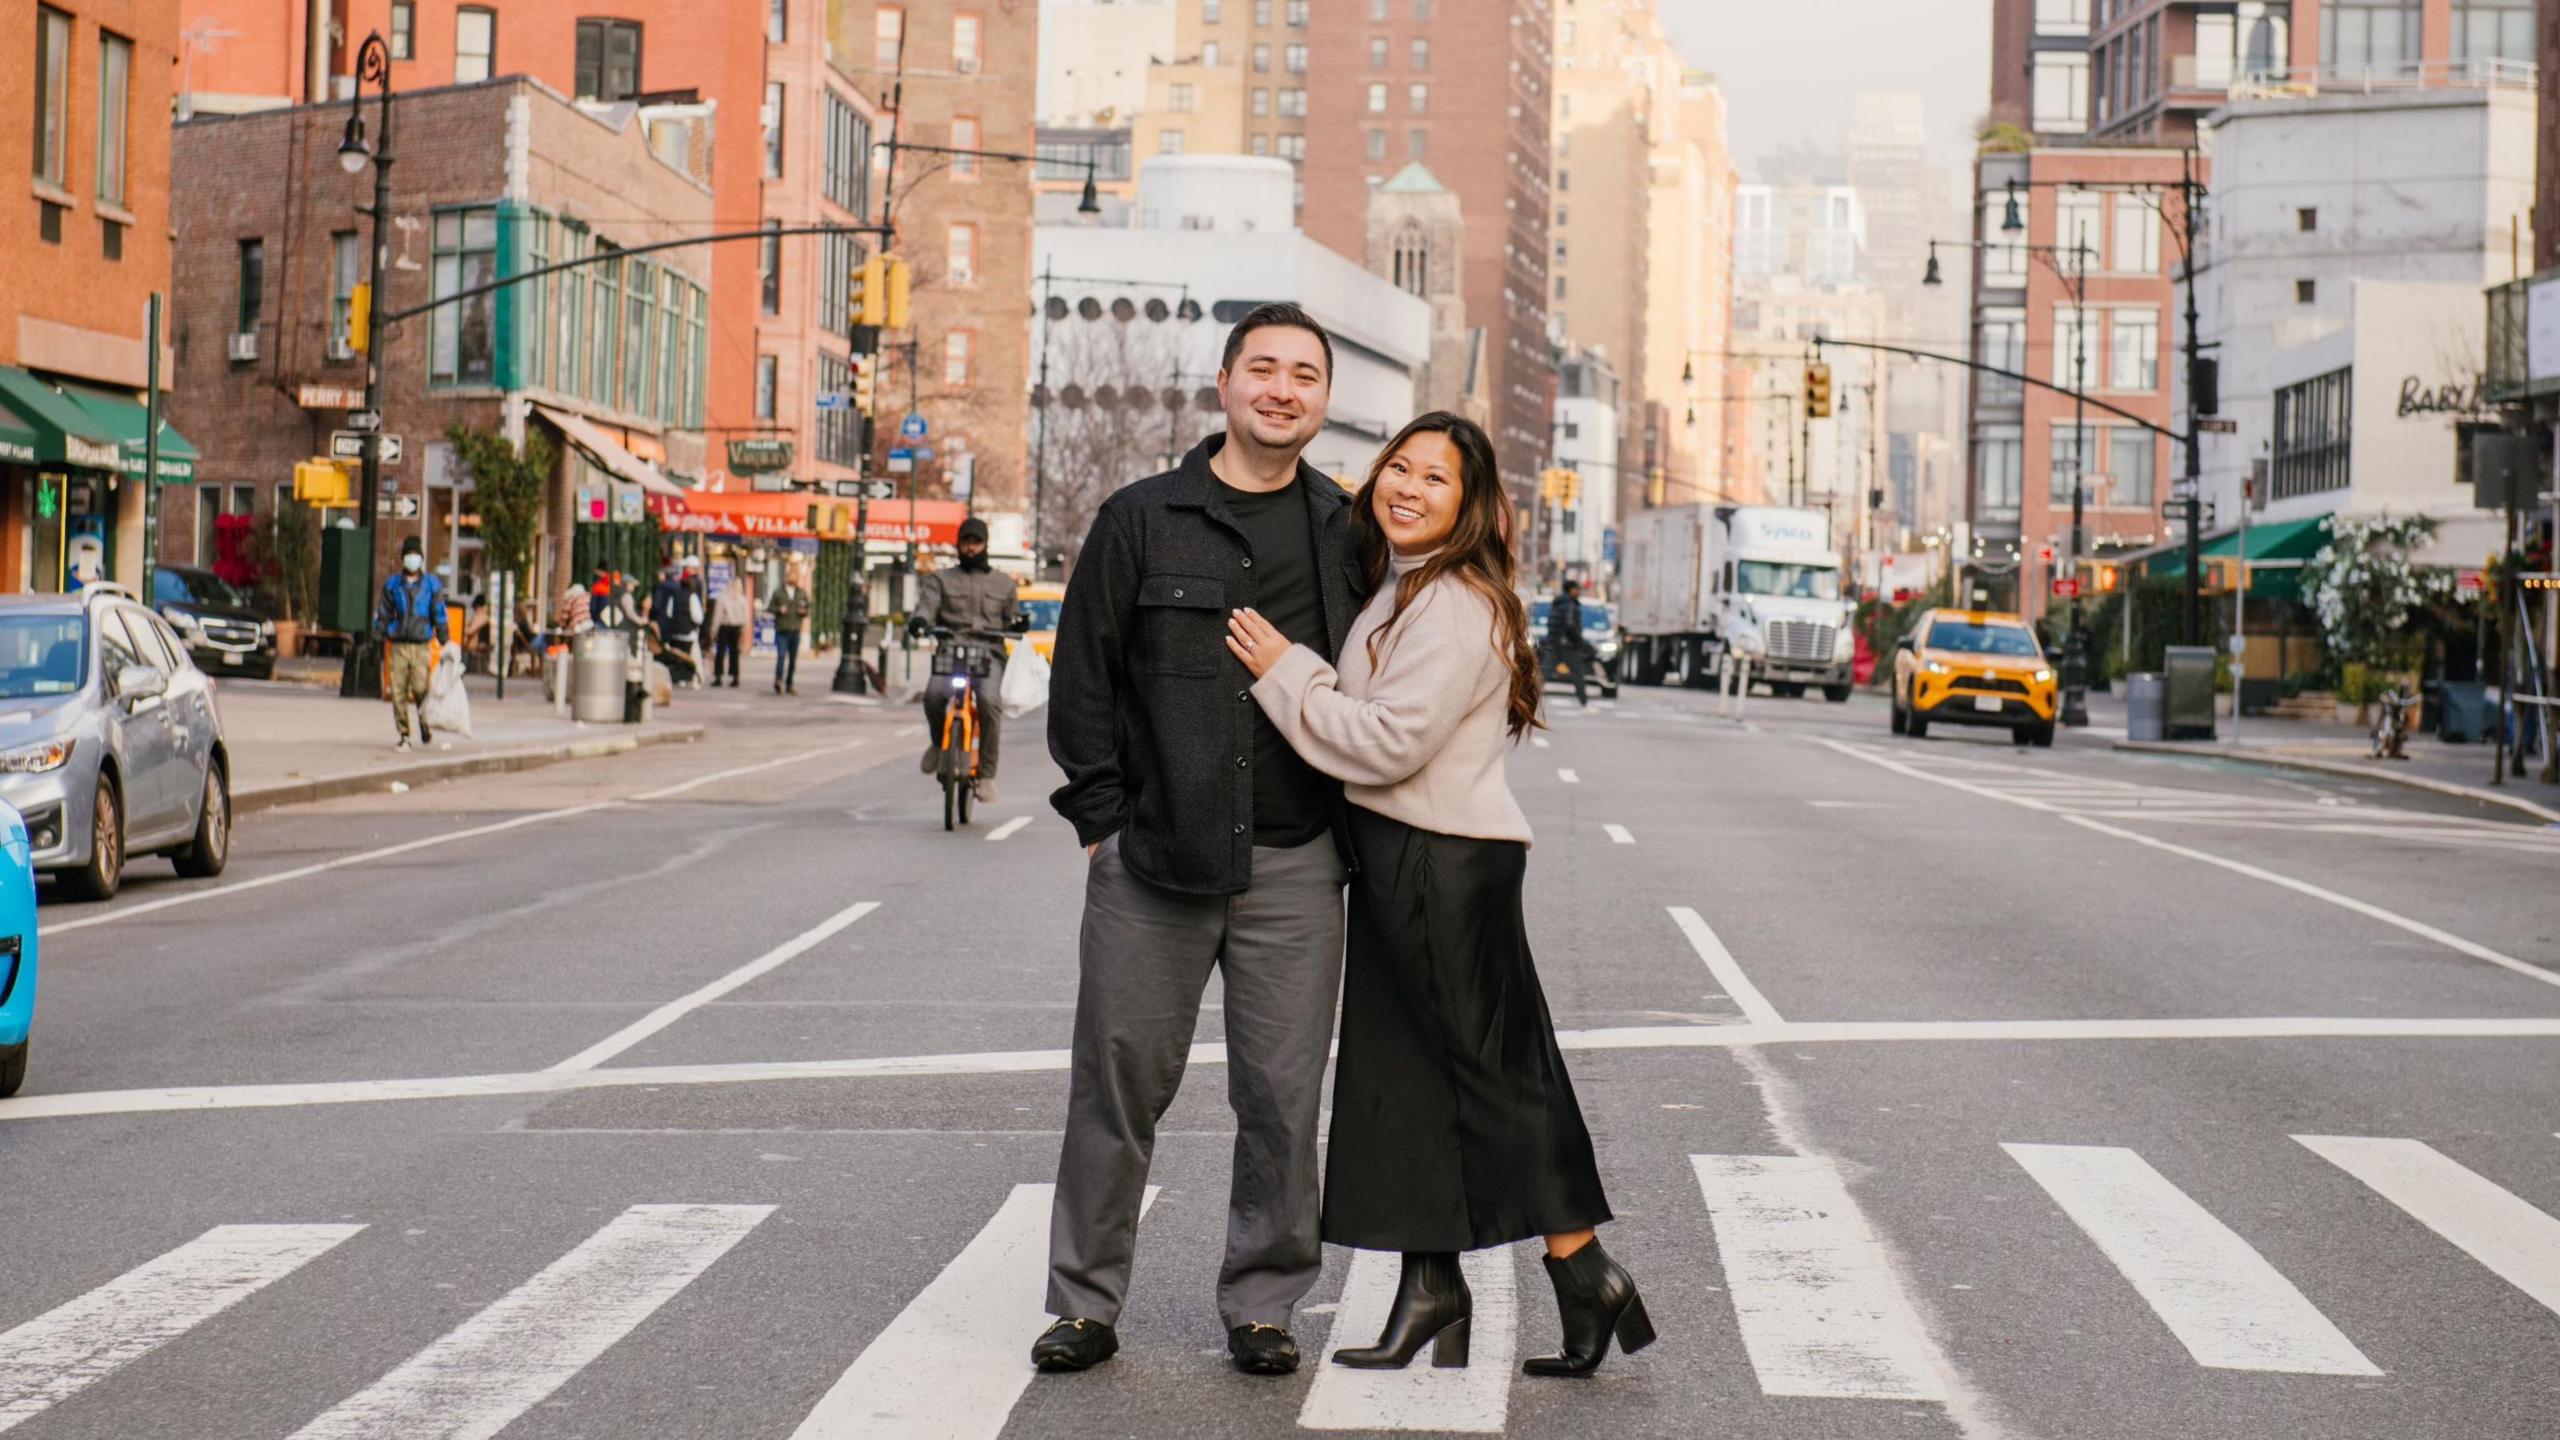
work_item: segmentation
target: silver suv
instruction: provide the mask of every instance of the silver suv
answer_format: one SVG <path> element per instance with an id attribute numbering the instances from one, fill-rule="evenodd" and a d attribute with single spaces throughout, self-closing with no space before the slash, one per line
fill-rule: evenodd
<path id="1" fill-rule="evenodd" d="M 93 585 L 76 594 L 0 596 L 0 796 L 24 816 L 36 870 L 56 875 L 63 894 L 101 900 L 116 893 L 129 854 L 168 853 L 182 876 L 212 876 L 224 869 L 230 840 L 228 760 L 212 683 L 189 659 L 187 648 L 166 623 L 120 586 Z"/>

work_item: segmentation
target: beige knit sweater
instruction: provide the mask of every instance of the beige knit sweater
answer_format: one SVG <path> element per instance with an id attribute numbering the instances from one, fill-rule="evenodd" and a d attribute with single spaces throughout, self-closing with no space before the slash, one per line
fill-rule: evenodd
<path id="1" fill-rule="evenodd" d="M 1395 584 L 1385 585 L 1352 624 L 1337 667 L 1303 645 L 1292 645 L 1252 691 L 1265 712 L 1308 764 L 1343 781 L 1349 802 L 1437 834 L 1528 843 L 1532 832 L 1506 781 L 1508 668 L 1495 642 L 1495 613 L 1489 601 L 1454 576 L 1445 576 L 1418 595 L 1380 645 L 1379 663 L 1372 665 L 1367 642 L 1394 610 Z M 1393 558 L 1393 575 L 1400 578 L 1428 557 Z"/>

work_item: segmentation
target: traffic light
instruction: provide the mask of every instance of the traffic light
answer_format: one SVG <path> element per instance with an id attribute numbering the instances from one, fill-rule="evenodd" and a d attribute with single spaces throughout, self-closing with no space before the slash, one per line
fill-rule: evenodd
<path id="1" fill-rule="evenodd" d="M 2092 565 L 2095 579 L 2095 587 L 2099 593 L 2114 593 L 2122 587 L 2122 567 L 2115 564 L 2099 562 Z"/>
<path id="2" fill-rule="evenodd" d="M 1831 366 L 1823 363 L 1814 363 L 1807 366 L 1804 373 L 1805 397 L 1808 417 L 1813 418 L 1830 418 L 1834 412 Z"/>
<path id="3" fill-rule="evenodd" d="M 1577 508 L 1579 499 L 1579 473 L 1572 470 L 1566 470 L 1561 473 L 1561 503 L 1568 508 Z"/>
<path id="4" fill-rule="evenodd" d="M 885 311 L 883 323 L 890 329 L 908 328 L 911 275 L 909 264 L 894 255 L 885 258 Z"/>
<path id="5" fill-rule="evenodd" d="M 851 358 L 851 390 L 854 409 L 865 417 L 875 414 L 876 398 L 876 357 L 857 355 Z"/>
<path id="6" fill-rule="evenodd" d="M 1665 503 L 1666 491 L 1666 473 L 1662 466 L 1654 466 L 1649 469 L 1647 477 L 1646 502 L 1648 506 L 1659 507 Z"/>
<path id="7" fill-rule="evenodd" d="M 1549 468 L 1540 473 L 1540 498 L 1546 502 L 1570 505 L 1574 503 L 1575 489 L 1578 478 L 1571 470 L 1560 468 Z"/>
<path id="8" fill-rule="evenodd" d="M 866 259 L 852 274 L 850 295 L 848 300 L 849 323 L 855 326 L 878 327 L 884 323 L 888 290 L 884 257 L 874 254 Z"/>
<path id="9" fill-rule="evenodd" d="M 840 540 L 853 538 L 853 507 L 838 501 L 810 502 L 807 507 L 807 526 L 813 535 L 823 540 Z"/>
<path id="10" fill-rule="evenodd" d="M 351 503 L 349 478 L 345 469 L 334 461 L 315 459 L 296 463 L 294 468 L 293 491 L 295 500 L 324 507 L 345 506 Z"/>
<path id="11" fill-rule="evenodd" d="M 345 340 L 350 349 L 357 353 L 367 353 L 369 349 L 372 288 L 369 282 L 359 282 L 353 287 L 350 299 Z"/>

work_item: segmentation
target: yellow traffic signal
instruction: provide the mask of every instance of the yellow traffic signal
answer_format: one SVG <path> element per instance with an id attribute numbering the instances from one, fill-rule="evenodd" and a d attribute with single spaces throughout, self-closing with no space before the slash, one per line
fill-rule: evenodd
<path id="1" fill-rule="evenodd" d="M 887 291 L 884 258 L 876 254 L 867 258 L 852 274 L 849 300 L 850 322 L 854 326 L 877 327 L 883 325 L 886 308 Z"/>
<path id="2" fill-rule="evenodd" d="M 1808 416 L 1812 418 L 1828 418 L 1834 415 L 1831 366 L 1823 363 L 1814 363 L 1807 366 L 1804 373 L 1805 396 Z"/>
<path id="3" fill-rule="evenodd" d="M 1655 466 L 1648 471 L 1646 496 L 1648 506 L 1659 507 L 1665 503 L 1666 493 L 1666 472 L 1661 466 Z"/>
<path id="4" fill-rule="evenodd" d="M 851 389 L 854 408 L 860 414 L 870 416 L 876 414 L 876 358 L 857 354 L 851 360 Z"/>
<path id="5" fill-rule="evenodd" d="M 339 464 L 324 458 L 295 463 L 293 489 L 295 500 L 324 507 L 350 505 L 350 482 L 346 470 Z"/>
<path id="6" fill-rule="evenodd" d="M 1579 499 L 1579 473 L 1568 469 L 1560 472 L 1560 486 L 1559 501 L 1567 508 L 1577 507 Z"/>
<path id="7" fill-rule="evenodd" d="M 359 282 L 353 287 L 349 303 L 346 342 L 353 352 L 364 353 L 369 351 L 372 288 L 370 282 Z"/>
<path id="8" fill-rule="evenodd" d="M 2090 567 L 2094 573 L 2096 590 L 2101 593 L 2114 593 L 2122 587 L 2122 567 L 2116 564 L 2101 562 L 2092 562 Z"/>
<path id="9" fill-rule="evenodd" d="M 911 287 L 911 274 L 909 264 L 896 256 L 886 256 L 886 287 L 885 312 L 883 323 L 890 329 L 906 329 L 909 324 L 909 306 Z"/>

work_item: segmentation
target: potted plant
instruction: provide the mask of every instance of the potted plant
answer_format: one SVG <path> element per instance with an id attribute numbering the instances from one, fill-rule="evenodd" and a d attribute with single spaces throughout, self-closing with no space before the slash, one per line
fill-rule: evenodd
<path id="1" fill-rule="evenodd" d="M 320 545 L 316 518 L 300 504 L 280 504 L 276 510 L 260 517 L 249 533 L 246 558 L 254 574 L 253 588 L 275 625 L 278 656 L 297 655 L 302 631 L 315 618 L 318 608 L 320 580 Z"/>

